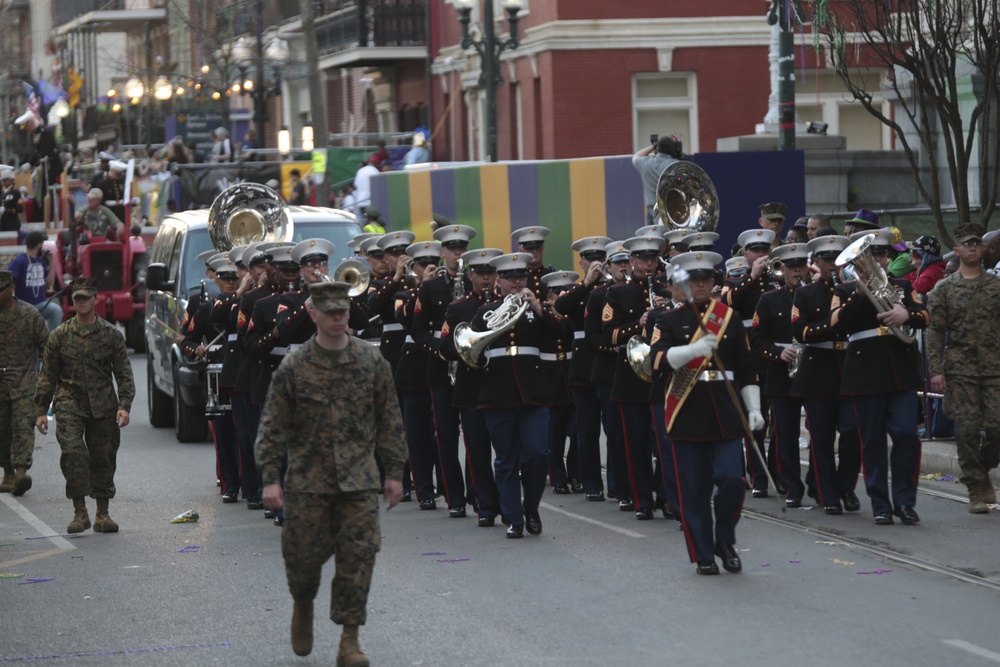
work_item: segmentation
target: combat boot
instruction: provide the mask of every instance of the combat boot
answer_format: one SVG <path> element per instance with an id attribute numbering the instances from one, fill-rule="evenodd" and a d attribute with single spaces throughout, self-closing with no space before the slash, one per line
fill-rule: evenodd
<path id="1" fill-rule="evenodd" d="M 91 527 L 91 522 L 86 507 L 85 498 L 79 497 L 73 499 L 75 514 L 73 520 L 67 525 L 67 533 L 73 534 L 82 532 Z"/>
<path id="2" fill-rule="evenodd" d="M 119 526 L 116 522 L 109 517 L 108 512 L 109 498 L 97 498 L 97 509 L 93 527 L 95 532 L 102 532 L 107 533 L 118 532 Z"/>
<path id="3" fill-rule="evenodd" d="M 370 662 L 367 656 L 361 651 L 358 638 L 358 625 L 344 625 L 339 648 L 339 651 L 336 663 L 337 667 L 370 667 Z"/>
<path id="4" fill-rule="evenodd" d="M 996 492 L 991 480 L 987 477 L 982 484 L 982 498 L 984 502 L 991 504 L 996 504 L 997 502 Z"/>
<path id="5" fill-rule="evenodd" d="M 4 467 L 2 482 L 0 480 L 0 493 L 10 493 L 14 487 L 14 471 L 10 468 Z"/>
<path id="6" fill-rule="evenodd" d="M 986 498 L 986 488 L 992 490 L 992 486 L 986 487 L 990 482 L 977 482 L 967 484 L 969 501 L 968 512 L 977 514 L 989 512 L 988 502 Z"/>
<path id="7" fill-rule="evenodd" d="M 17 467 L 13 481 L 13 487 L 12 494 L 15 496 L 21 496 L 31 488 L 32 484 L 32 479 L 27 473 L 27 469 L 23 467 Z"/>
<path id="8" fill-rule="evenodd" d="M 291 641 L 293 650 L 297 656 L 306 656 L 310 654 L 313 646 L 313 600 L 307 601 L 294 601 L 291 629 Z"/>

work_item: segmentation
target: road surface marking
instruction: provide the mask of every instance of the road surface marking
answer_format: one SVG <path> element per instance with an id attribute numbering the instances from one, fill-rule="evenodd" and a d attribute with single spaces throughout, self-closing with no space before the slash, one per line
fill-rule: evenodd
<path id="1" fill-rule="evenodd" d="M 942 640 L 945 644 L 961 649 L 970 653 L 1000 664 L 1000 653 L 995 652 L 965 641 L 956 639 Z"/>
<path id="2" fill-rule="evenodd" d="M 11 561 L 0 562 L 1 567 L 8 568 L 52 556 L 63 554 L 71 550 L 69 549 L 58 549 L 54 550 L 48 550 Z"/>
<path id="3" fill-rule="evenodd" d="M 644 538 L 646 535 L 587 517 L 568 511 L 544 502 L 539 505 L 547 509 L 584 522 L 599 526 L 630 537 L 639 538 Z"/>
<path id="4" fill-rule="evenodd" d="M 37 531 L 40 536 L 52 536 L 47 538 L 55 546 L 61 549 L 65 549 L 72 550 L 77 548 L 70 541 L 58 535 L 59 531 L 53 529 L 47 525 L 26 508 L 19 502 L 12 497 L 5 494 L 0 494 L 0 499 L 26 522 Z"/>

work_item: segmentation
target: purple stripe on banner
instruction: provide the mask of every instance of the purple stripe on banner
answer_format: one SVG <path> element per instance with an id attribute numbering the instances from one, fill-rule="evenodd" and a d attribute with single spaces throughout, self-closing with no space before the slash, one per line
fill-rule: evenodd
<path id="1" fill-rule="evenodd" d="M 605 179 L 607 234 L 614 240 L 624 240 L 634 235 L 634 230 L 646 224 L 642 179 L 631 163 L 631 156 L 605 158 Z"/>
<path id="2" fill-rule="evenodd" d="M 385 175 L 373 175 L 371 182 L 371 206 L 375 208 L 382 214 L 384 218 L 391 221 L 393 218 L 393 212 L 390 207 L 389 186 L 389 178 Z M 358 225 L 364 226 L 363 219 Z"/>
<path id="3" fill-rule="evenodd" d="M 454 179 L 455 169 L 436 169 L 431 172 L 431 200 L 433 213 L 442 215 L 450 220 L 457 220 L 457 209 Z"/>
<path id="4" fill-rule="evenodd" d="M 540 219 L 538 168 L 537 164 L 509 164 L 508 171 L 511 232 L 522 227 L 545 224 Z"/>

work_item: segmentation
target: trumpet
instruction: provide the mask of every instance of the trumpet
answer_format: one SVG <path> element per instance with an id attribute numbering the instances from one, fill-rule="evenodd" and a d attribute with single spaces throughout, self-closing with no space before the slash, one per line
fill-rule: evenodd
<path id="1" fill-rule="evenodd" d="M 771 282 L 775 282 L 782 283 L 784 279 L 784 274 L 781 259 L 776 257 L 770 259 L 767 265 L 767 272 L 771 277 Z"/>
<path id="2" fill-rule="evenodd" d="M 352 286 L 348 289 L 348 296 L 352 298 L 363 294 L 367 291 L 370 280 L 370 274 L 366 266 L 360 261 L 353 259 L 346 259 L 339 264 L 336 268 L 332 280 L 340 282 L 345 282 Z"/>

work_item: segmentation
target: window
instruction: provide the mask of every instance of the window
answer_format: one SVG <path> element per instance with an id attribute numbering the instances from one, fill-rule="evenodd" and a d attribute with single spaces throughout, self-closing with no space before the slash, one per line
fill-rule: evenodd
<path id="1" fill-rule="evenodd" d="M 846 148 L 850 150 L 889 150 L 891 133 L 858 102 L 854 100 L 838 74 L 833 70 L 810 71 L 807 76 L 797 80 L 796 109 L 797 121 L 806 123 L 812 120 L 819 120 L 828 123 L 828 135 L 843 135 L 846 140 Z M 877 85 L 880 78 L 875 70 L 857 70 L 851 74 L 854 80 L 869 82 L 869 87 L 874 83 L 873 104 L 887 106 Z"/>
<path id="2" fill-rule="evenodd" d="M 634 151 L 649 145 L 651 135 L 674 135 L 682 141 L 685 154 L 698 152 L 697 136 L 696 78 L 694 74 L 683 73 L 657 74 L 636 74 L 633 81 Z"/>

